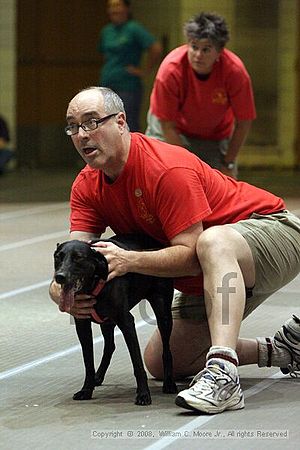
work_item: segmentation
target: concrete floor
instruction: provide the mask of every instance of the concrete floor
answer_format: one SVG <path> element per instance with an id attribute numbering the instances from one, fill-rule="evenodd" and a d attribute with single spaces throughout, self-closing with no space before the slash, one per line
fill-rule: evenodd
<path id="1" fill-rule="evenodd" d="M 60 313 L 48 297 L 48 286 L 53 270 L 52 255 L 57 243 L 68 238 L 68 194 L 73 172 L 59 174 L 34 172 L 8 174 L 0 179 L 0 250 L 1 255 L 0 377 L 1 382 L 0 401 L 0 448 L 8 450 L 37 448 L 51 450 L 114 448 L 119 446 L 125 449 L 199 449 L 233 449 L 278 448 L 298 449 L 300 439 L 299 422 L 300 405 L 299 398 L 300 379 L 295 380 L 284 376 L 276 368 L 264 369 L 251 366 L 240 367 L 241 382 L 246 398 L 246 406 L 244 410 L 213 416 L 197 415 L 174 406 L 174 396 L 161 394 L 161 383 L 152 379 L 149 383 L 152 395 L 152 406 L 140 407 L 134 405 L 135 385 L 128 353 L 122 337 L 116 336 L 117 348 L 103 387 L 97 388 L 91 401 L 74 402 L 71 395 L 81 387 L 83 376 L 83 363 L 74 327 L 68 315 Z M 292 313 L 300 314 L 299 294 L 300 288 L 300 276 L 267 301 L 242 324 L 241 336 L 250 337 L 273 334 Z M 142 319 L 138 306 L 134 311 L 141 347 L 145 345 L 154 328 Z M 300 193 L 287 191 L 289 195 L 286 199 L 288 207 L 300 214 Z M 102 349 L 102 338 L 96 325 L 94 329 L 96 356 L 99 361 Z M 262 432 L 282 431 L 282 439 L 264 437 Z M 185 388 L 185 383 L 178 383 L 179 389 Z M 285 189 L 281 182 L 277 189 Z"/>

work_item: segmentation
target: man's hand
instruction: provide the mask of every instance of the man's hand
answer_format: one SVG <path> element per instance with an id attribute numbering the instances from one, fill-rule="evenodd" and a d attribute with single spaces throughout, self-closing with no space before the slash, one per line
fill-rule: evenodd
<path id="1" fill-rule="evenodd" d="M 78 319 L 84 319 L 91 318 L 91 313 L 96 302 L 95 298 L 91 296 L 82 294 L 79 294 L 75 296 L 75 297 L 73 306 L 71 307 L 69 311 L 61 311 L 63 312 L 67 312 L 73 316 Z"/>
<path id="2" fill-rule="evenodd" d="M 79 294 L 75 295 L 74 302 L 73 306 L 68 310 L 62 309 L 60 306 L 59 308 L 61 312 L 66 312 L 70 314 L 76 318 L 81 319 L 90 318 L 93 306 L 96 302 L 95 298 L 90 295 Z M 51 298 L 58 306 L 60 305 L 61 287 L 54 279 L 51 284 L 49 289 L 49 293 Z"/>
<path id="3" fill-rule="evenodd" d="M 108 281 L 112 280 L 115 277 L 124 275 L 131 270 L 129 270 L 129 255 L 135 253 L 125 250 L 110 242 L 99 241 L 93 244 L 93 248 L 101 253 L 107 260 L 108 264 L 109 274 L 107 280 Z"/>

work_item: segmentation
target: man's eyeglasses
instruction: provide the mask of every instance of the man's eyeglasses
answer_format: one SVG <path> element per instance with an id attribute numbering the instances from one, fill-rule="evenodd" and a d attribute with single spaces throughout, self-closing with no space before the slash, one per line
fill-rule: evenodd
<path id="1" fill-rule="evenodd" d="M 65 132 L 69 137 L 78 133 L 80 127 L 85 131 L 91 131 L 96 129 L 100 123 L 102 123 L 107 120 L 114 116 L 115 116 L 119 113 L 115 113 L 108 115 L 100 119 L 98 119 L 92 118 L 85 121 L 80 124 L 71 124 L 65 127 Z"/>

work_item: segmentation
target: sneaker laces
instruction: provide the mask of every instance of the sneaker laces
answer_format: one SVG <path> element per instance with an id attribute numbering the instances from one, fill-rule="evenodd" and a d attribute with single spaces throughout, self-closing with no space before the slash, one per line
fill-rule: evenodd
<path id="1" fill-rule="evenodd" d="M 205 368 L 195 376 L 189 385 L 192 390 L 196 393 L 208 391 L 210 392 L 215 389 L 215 375 L 211 369 L 212 368 Z"/>
<path id="2" fill-rule="evenodd" d="M 218 377 L 222 376 L 229 377 L 232 381 L 236 381 L 225 371 L 225 367 L 218 364 L 209 364 L 204 369 L 194 376 L 189 386 L 190 387 L 194 388 L 195 392 L 197 390 L 196 388 L 197 382 L 205 380 L 205 383 L 201 383 L 201 391 L 207 390 L 211 390 L 211 389 L 215 390 L 216 384 L 218 384 Z M 199 386 L 200 388 L 200 383 Z"/>
<path id="3" fill-rule="evenodd" d="M 292 378 L 296 378 L 300 377 L 300 363 L 293 362 L 292 364 L 288 364 L 287 368 L 281 368 L 281 372 L 285 374 L 289 374 Z"/>

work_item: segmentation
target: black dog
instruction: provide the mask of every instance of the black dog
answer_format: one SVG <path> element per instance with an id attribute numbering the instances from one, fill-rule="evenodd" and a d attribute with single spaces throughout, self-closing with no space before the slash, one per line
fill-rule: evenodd
<path id="1" fill-rule="evenodd" d="M 131 357 L 137 384 L 137 393 L 135 401 L 136 405 L 147 405 L 151 403 L 151 398 L 137 336 L 133 317 L 130 311 L 135 305 L 143 299 L 147 299 L 150 303 L 156 317 L 163 344 L 163 362 L 164 370 L 163 393 L 176 393 L 177 389 L 172 375 L 172 356 L 170 351 L 169 342 L 172 326 L 171 306 L 173 295 L 173 281 L 169 278 L 163 278 L 131 273 L 115 278 L 105 284 L 100 292 L 101 286 L 108 275 L 108 265 L 105 257 L 84 241 L 73 240 L 58 245 L 54 255 L 55 274 L 54 278 L 62 287 L 61 302 L 60 306 L 62 310 L 68 309 L 74 302 L 74 295 L 78 293 L 94 294 L 97 301 L 94 307 L 95 311 L 92 319 L 75 319 L 76 329 L 81 344 L 85 368 L 85 379 L 82 389 L 73 396 L 73 400 L 86 400 L 91 398 L 95 386 L 101 385 L 103 381 L 113 353 L 115 349 L 114 336 L 115 324 L 119 327 L 123 334 Z M 125 249 L 133 250 L 157 249 L 161 245 L 148 236 L 137 235 L 119 235 L 107 240 Z M 93 344 L 91 321 L 99 323 L 104 337 L 104 349 L 100 366 L 95 374 Z"/>

